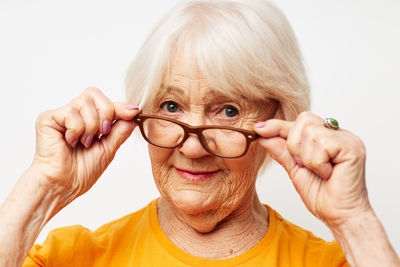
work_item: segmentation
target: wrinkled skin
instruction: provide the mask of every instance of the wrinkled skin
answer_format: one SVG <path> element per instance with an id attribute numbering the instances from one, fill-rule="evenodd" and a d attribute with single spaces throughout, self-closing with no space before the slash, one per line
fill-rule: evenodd
<path id="1" fill-rule="evenodd" d="M 32 166 L 44 179 L 40 181 L 42 186 L 48 190 L 63 192 L 65 205 L 91 188 L 112 160 L 119 146 L 129 137 L 135 126 L 131 119 L 138 113 L 138 109 L 125 103 L 112 103 L 98 88 L 89 87 L 82 94 L 63 107 L 57 109 L 44 112 L 38 117 L 36 125 L 36 150 Z M 96 138 L 101 134 L 103 135 L 101 139 Z"/>
<path id="2" fill-rule="evenodd" d="M 163 199 L 167 200 L 191 227 L 201 232 L 208 232 L 214 229 L 217 224 L 229 215 L 242 209 L 252 202 L 256 194 L 255 189 L 255 183 L 258 171 L 266 155 L 265 150 L 255 143 L 251 145 L 247 154 L 241 158 L 233 159 L 220 158 L 211 154 L 204 149 L 196 136 L 190 136 L 181 146 L 174 149 L 167 149 L 149 145 L 149 150 L 152 166 L 154 179 Z M 187 60 L 184 56 L 176 57 L 169 83 L 165 85 L 165 89 L 159 93 L 151 110 L 144 109 L 145 112 L 171 117 L 192 125 L 217 124 L 229 125 L 246 129 L 251 129 L 255 121 L 259 119 L 262 113 L 260 111 L 261 105 L 251 105 L 245 100 L 233 100 L 217 93 L 210 88 L 207 82 L 202 76 L 195 63 Z M 184 179 L 178 174 L 176 168 L 193 171 L 218 171 L 211 179 L 194 182 Z M 224 114 L 224 108 L 228 105 L 232 105 L 238 108 L 239 115 L 231 119 Z M 173 101 L 178 107 L 176 111 L 170 112 L 162 105 L 167 101 Z"/>
<path id="3" fill-rule="evenodd" d="M 310 112 L 304 112 L 293 122 L 278 120 L 270 120 L 260 127 L 255 129 L 263 138 L 259 139 L 259 143 L 286 169 L 298 193 L 311 213 L 329 226 L 335 227 L 345 223 L 353 217 L 371 210 L 365 183 L 365 163 L 366 155 L 365 148 L 361 140 L 353 134 L 343 129 L 337 130 L 329 129 L 323 126 L 323 120 Z"/>

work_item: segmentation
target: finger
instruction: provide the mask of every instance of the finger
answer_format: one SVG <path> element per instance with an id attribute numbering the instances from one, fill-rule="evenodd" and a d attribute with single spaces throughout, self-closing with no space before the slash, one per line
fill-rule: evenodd
<path id="1" fill-rule="evenodd" d="M 258 134 L 262 137 L 268 138 L 275 137 L 281 137 L 285 139 L 286 139 L 292 126 L 294 122 L 276 119 L 272 119 L 265 122 L 259 122 L 255 123 L 254 128 L 257 134 Z"/>
<path id="2" fill-rule="evenodd" d="M 63 131 L 65 138 L 66 142 L 70 144 L 73 147 L 75 147 L 80 137 L 83 133 L 85 131 L 85 127 L 84 122 L 82 118 L 78 109 L 70 105 L 68 105 L 61 108 L 55 110 L 51 115 L 57 125 L 58 131 Z"/>
<path id="3" fill-rule="evenodd" d="M 109 121 L 107 120 L 103 121 L 102 128 L 103 126 L 103 131 L 98 133 L 96 136 L 97 138 L 101 138 L 103 134 L 108 134 L 116 121 L 121 120 L 125 120 L 129 121 L 133 119 L 139 112 L 139 108 L 133 105 L 127 103 L 121 102 L 115 102 L 117 103 L 112 103 L 113 107 L 113 119 L 112 119 L 110 124 L 108 125 Z"/>
<path id="4" fill-rule="evenodd" d="M 321 131 L 315 126 L 311 126 L 307 128 L 305 136 L 303 141 L 301 145 L 300 159 L 302 164 L 307 168 L 311 170 L 320 177 L 324 179 L 328 179 L 331 175 L 333 168 L 329 151 L 325 140 L 325 136 L 321 135 L 325 133 L 323 133 L 318 136 L 317 131 Z"/>
<path id="5" fill-rule="evenodd" d="M 257 139 L 257 141 L 261 146 L 265 148 L 272 158 L 278 162 L 286 171 L 289 175 L 291 177 L 292 177 L 293 171 L 300 166 L 297 165 L 294 159 L 287 148 L 287 143 L 285 139 L 281 137 L 273 137 L 269 138 L 261 138 Z"/>
<path id="6" fill-rule="evenodd" d="M 83 134 L 85 128 L 84 126 L 84 122 L 78 111 L 74 109 L 65 119 L 66 132 L 65 133 L 65 138 L 70 145 L 74 148 L 77 144 L 81 135 Z"/>
<path id="7" fill-rule="evenodd" d="M 82 96 L 77 99 L 75 103 L 71 104 L 79 107 L 81 116 L 84 122 L 85 132 L 80 136 L 80 141 L 86 148 L 90 147 L 92 143 L 94 138 L 99 130 L 99 115 L 95 105 L 92 97 L 88 96 Z"/>
<path id="8" fill-rule="evenodd" d="M 290 129 L 287 140 L 288 147 L 290 152 L 293 156 L 297 158 L 300 157 L 301 153 L 302 142 L 304 138 L 304 132 L 308 127 L 312 125 L 316 125 L 320 126 L 324 124 L 321 118 L 309 112 L 302 112 L 295 121 Z"/>
<path id="9" fill-rule="evenodd" d="M 99 131 L 98 134 L 107 134 L 110 132 L 112 123 L 114 120 L 114 104 L 99 90 L 98 90 L 93 93 L 93 100 L 97 110 L 99 119 L 99 123 L 98 127 Z"/>
<path id="10" fill-rule="evenodd" d="M 131 120 L 138 114 L 139 110 L 139 108 L 131 104 L 130 104 L 123 102 L 115 102 L 114 105 L 114 112 L 115 110 L 114 119 L 117 120 Z"/>
<path id="11" fill-rule="evenodd" d="M 304 160 L 304 165 L 311 169 L 321 177 L 325 179 L 329 179 L 332 173 L 334 165 L 339 162 L 335 161 L 335 159 L 342 150 L 347 138 L 343 134 L 343 132 L 335 131 L 328 129 L 323 126 L 309 126 L 304 132 L 304 146 L 301 158 Z"/>
<path id="12" fill-rule="evenodd" d="M 135 111 L 139 109 L 139 108 L 133 105 L 127 103 L 119 102 L 113 103 L 97 88 L 93 87 L 89 87 L 82 93 L 81 97 L 91 98 L 95 105 L 98 112 L 99 116 L 98 136 L 109 133 L 111 129 L 113 122 L 120 119 L 125 120 L 131 120 L 135 115 Z"/>
<path id="13" fill-rule="evenodd" d="M 275 160 L 285 169 L 292 181 L 295 187 L 298 192 L 303 192 L 309 187 L 313 180 L 311 176 L 313 173 L 312 171 L 302 165 L 297 164 L 287 148 L 286 139 L 279 137 L 275 137 L 271 138 L 260 138 L 256 141 L 262 146 L 269 152 L 271 157 Z"/>
<path id="14" fill-rule="evenodd" d="M 128 137 L 129 137 L 136 126 L 136 125 L 133 121 L 129 121 L 119 120 L 114 123 L 111 131 L 108 135 L 104 136 L 100 139 L 100 143 L 103 147 L 105 151 L 107 154 L 107 159 L 108 157 L 110 162 L 111 161 L 119 147 L 125 142 Z M 139 112 L 137 111 L 136 115 Z"/>

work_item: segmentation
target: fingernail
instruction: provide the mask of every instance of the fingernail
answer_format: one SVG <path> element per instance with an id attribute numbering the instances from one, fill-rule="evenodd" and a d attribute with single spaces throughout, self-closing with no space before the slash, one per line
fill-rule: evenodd
<path id="1" fill-rule="evenodd" d="M 111 129 L 111 122 L 107 120 L 106 119 L 103 123 L 102 127 L 103 131 L 103 133 L 107 134 Z"/>
<path id="2" fill-rule="evenodd" d="M 258 122 L 254 124 L 255 127 L 260 128 L 264 127 L 266 124 L 266 122 L 262 121 L 260 122 Z"/>
<path id="3" fill-rule="evenodd" d="M 303 164 L 300 158 L 299 157 L 295 157 L 294 159 L 297 165 L 302 166 L 303 166 Z"/>
<path id="4" fill-rule="evenodd" d="M 78 141 L 78 139 L 74 139 L 71 144 L 72 147 L 75 147 L 77 145 Z"/>
<path id="5" fill-rule="evenodd" d="M 90 147 L 91 144 L 93 140 L 93 136 L 87 136 L 84 143 L 85 143 L 86 148 Z"/>
<path id="6" fill-rule="evenodd" d="M 129 110 L 138 110 L 139 108 L 133 105 L 128 105 L 125 107 Z"/>

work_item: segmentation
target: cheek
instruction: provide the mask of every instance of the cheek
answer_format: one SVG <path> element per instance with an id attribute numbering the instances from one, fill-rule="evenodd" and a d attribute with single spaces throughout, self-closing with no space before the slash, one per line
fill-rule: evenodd
<path id="1" fill-rule="evenodd" d="M 166 149 L 157 147 L 150 144 L 148 145 L 148 149 L 150 157 L 152 163 L 157 163 L 157 164 L 161 163 L 162 164 L 167 162 L 173 150 L 174 149 Z"/>
<path id="2" fill-rule="evenodd" d="M 267 154 L 265 150 L 262 147 L 255 143 L 253 143 L 249 148 L 248 152 L 244 156 L 240 158 L 234 159 L 225 159 L 225 163 L 229 170 L 238 173 L 245 173 L 248 175 L 252 175 L 253 172 L 256 176 L 260 167 L 263 163 Z"/>
<path id="3" fill-rule="evenodd" d="M 250 185 L 255 182 L 258 172 L 264 161 L 267 154 L 263 148 L 256 144 L 252 144 L 245 156 L 235 159 L 226 159 L 225 162 L 226 167 L 229 169 L 232 175 L 231 178 L 231 182 L 233 187 L 246 188 Z M 246 186 L 243 185 L 246 184 Z"/>
<path id="4" fill-rule="evenodd" d="M 173 151 L 173 149 L 166 149 L 157 147 L 149 144 L 148 148 L 151 161 L 153 176 L 156 184 L 160 189 L 160 186 L 166 183 L 166 180 L 168 176 L 167 173 L 169 169 L 169 165 L 168 163 L 171 155 Z"/>

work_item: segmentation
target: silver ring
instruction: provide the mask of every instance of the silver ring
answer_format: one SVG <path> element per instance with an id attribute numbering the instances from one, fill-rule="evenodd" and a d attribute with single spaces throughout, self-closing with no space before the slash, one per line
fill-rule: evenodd
<path id="1" fill-rule="evenodd" d="M 339 129 L 339 124 L 337 120 L 333 118 L 325 118 L 324 121 L 324 126 L 327 128 L 337 130 Z"/>

